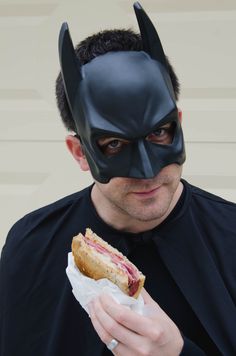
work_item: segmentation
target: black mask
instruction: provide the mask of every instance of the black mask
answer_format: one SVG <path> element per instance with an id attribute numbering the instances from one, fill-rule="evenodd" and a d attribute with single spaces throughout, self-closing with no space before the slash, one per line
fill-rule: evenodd
<path id="1" fill-rule="evenodd" d="M 94 179 L 102 183 L 107 183 L 112 177 L 151 178 L 156 176 L 162 168 L 172 163 L 183 164 L 185 157 L 185 151 L 182 131 L 178 116 L 174 93 L 164 53 L 159 38 L 153 25 L 139 4 L 135 2 L 134 7 L 141 33 L 144 51 L 126 51 L 110 52 L 97 57 L 87 64 L 81 66 L 75 54 L 67 24 L 62 25 L 59 41 L 59 49 L 62 75 L 68 103 L 88 161 Z M 112 137 L 130 142 L 124 145 L 122 149 L 113 155 L 106 155 L 98 144 L 98 140 L 105 137 Z M 172 141 L 168 144 L 158 144 L 146 139 L 162 126 L 170 123 L 173 131 Z"/>

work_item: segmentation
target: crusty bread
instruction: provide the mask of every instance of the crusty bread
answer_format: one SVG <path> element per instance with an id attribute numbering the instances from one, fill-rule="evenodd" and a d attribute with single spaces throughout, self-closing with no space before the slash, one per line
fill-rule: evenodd
<path id="1" fill-rule="evenodd" d="M 87 276 L 96 280 L 103 278 L 106 278 L 117 285 L 125 294 L 129 295 L 128 277 L 124 270 L 120 268 L 113 263 L 108 256 L 105 256 L 97 251 L 86 243 L 82 234 L 79 234 L 73 238 L 72 243 L 72 252 L 74 257 L 75 263 L 81 272 Z M 132 265 L 137 271 L 137 268 L 121 253 L 102 239 L 91 230 L 87 228 L 85 236 L 90 240 L 93 241 L 113 253 L 121 257 L 125 261 Z M 133 297 L 137 298 L 144 284 L 145 276 L 139 271 L 139 283 L 138 288 Z"/>

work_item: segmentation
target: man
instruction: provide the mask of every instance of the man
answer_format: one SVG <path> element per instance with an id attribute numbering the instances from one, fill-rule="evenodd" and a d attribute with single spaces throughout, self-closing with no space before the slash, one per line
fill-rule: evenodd
<path id="1" fill-rule="evenodd" d="M 235 205 L 193 186 L 181 179 L 182 168 L 185 158 L 185 154 L 181 123 L 181 111 L 177 109 L 176 102 L 179 92 L 178 80 L 169 62 L 165 56 L 158 36 L 151 22 L 139 4 L 135 2 L 135 10 L 142 37 L 130 31 L 120 30 L 102 32 L 86 39 L 74 50 L 66 23 L 62 26 L 59 42 L 61 69 L 56 88 L 58 105 L 62 118 L 67 128 L 74 133 L 66 138 L 67 146 L 83 171 L 90 170 L 95 181 L 92 186 L 29 214 L 14 225 L 9 234 L 2 253 L 0 274 L 1 292 L 1 343 L 0 350 L 2 356 L 61 355 L 126 355 L 234 355 L 236 350 L 235 334 L 236 302 L 235 266 L 236 232 Z M 129 257 L 146 276 L 145 290 L 141 293 L 150 311 L 146 316 L 141 316 L 116 303 L 106 294 L 89 304 L 90 319 L 75 299 L 65 273 L 72 237 L 86 228 L 90 228 Z"/>

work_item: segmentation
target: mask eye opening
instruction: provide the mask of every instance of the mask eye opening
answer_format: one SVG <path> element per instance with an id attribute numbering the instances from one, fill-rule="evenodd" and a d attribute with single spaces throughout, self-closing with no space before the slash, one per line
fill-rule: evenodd
<path id="1" fill-rule="evenodd" d="M 104 156 L 110 158 L 108 157 L 114 156 L 120 153 L 130 142 L 129 140 L 123 138 L 117 137 L 104 136 L 99 138 L 96 141 L 97 146 L 100 151 Z"/>
<path id="2" fill-rule="evenodd" d="M 165 145 L 167 146 L 172 144 L 174 139 L 177 125 L 176 121 L 171 121 L 164 124 L 159 125 L 151 132 L 146 136 L 146 140 L 154 144 L 159 145 Z"/>

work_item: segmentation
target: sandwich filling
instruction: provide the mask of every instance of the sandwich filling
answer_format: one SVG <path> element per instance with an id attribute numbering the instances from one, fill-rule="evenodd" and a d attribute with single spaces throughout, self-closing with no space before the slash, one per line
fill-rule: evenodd
<path id="1" fill-rule="evenodd" d="M 99 253 L 110 258 L 111 262 L 113 263 L 127 274 L 128 280 L 129 296 L 132 296 L 136 293 L 137 289 L 138 291 L 140 274 L 136 267 L 127 261 L 119 255 L 110 251 L 104 247 L 97 243 L 84 236 L 84 240 L 86 244 L 93 248 Z"/>

